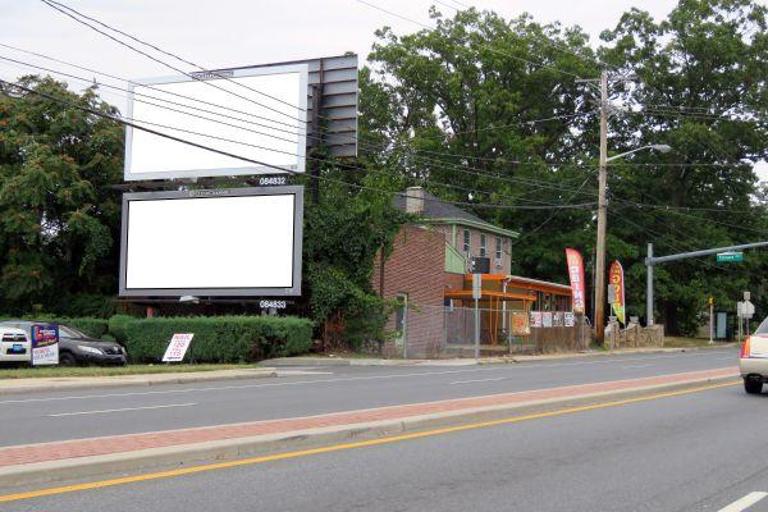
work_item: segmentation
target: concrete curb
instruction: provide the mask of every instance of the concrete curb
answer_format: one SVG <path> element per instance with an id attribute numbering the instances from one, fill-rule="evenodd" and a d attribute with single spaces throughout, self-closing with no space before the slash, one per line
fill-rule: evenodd
<path id="1" fill-rule="evenodd" d="M 515 363 L 533 361 L 540 361 L 603 356 L 620 356 L 632 354 L 677 353 L 703 351 L 734 347 L 739 343 L 719 343 L 714 345 L 705 347 L 659 347 L 628 349 L 610 351 L 592 350 L 581 352 L 531 355 L 511 355 L 481 358 L 477 361 L 471 358 L 431 359 L 399 359 L 324 357 L 305 357 L 307 356 L 279 358 L 262 361 L 272 367 L 305 367 L 309 366 L 322 367 L 357 366 L 468 366 L 473 365 Z"/>
<path id="2" fill-rule="evenodd" d="M 0 395 L 16 394 L 25 392 L 48 391 L 55 387 L 56 390 L 69 390 L 134 386 L 152 386 L 170 384 L 181 384 L 225 380 L 234 380 L 277 377 L 276 368 L 268 367 L 262 367 L 245 370 L 217 370 L 172 374 L 174 373 L 121 376 L 91 377 L 61 377 L 18 379 L 8 379 L 4 382 L 0 380 Z"/>
<path id="3" fill-rule="evenodd" d="M 732 376 L 696 378 L 684 382 L 650 385 L 617 391 L 603 391 L 568 397 L 560 397 L 519 403 L 488 406 L 369 422 L 293 431 L 288 432 L 159 448 L 154 448 L 121 453 L 11 466 L 0 468 L 0 481 L 5 490 L 27 486 L 85 479 L 109 474 L 135 472 L 142 470 L 164 469 L 305 448 L 334 443 L 377 438 L 404 433 L 504 418 L 513 413 L 519 415 L 590 404 L 609 398 L 626 399 L 656 392 L 668 392 L 689 389 L 708 384 L 738 382 L 738 374 Z"/>

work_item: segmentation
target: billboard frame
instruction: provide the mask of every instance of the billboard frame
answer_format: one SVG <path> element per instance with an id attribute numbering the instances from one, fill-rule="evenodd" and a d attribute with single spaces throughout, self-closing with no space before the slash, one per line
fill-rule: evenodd
<path id="1" fill-rule="evenodd" d="M 303 240 L 304 187 L 299 185 L 284 186 L 213 189 L 127 193 L 123 194 L 121 227 L 119 281 L 119 297 L 137 298 L 142 297 L 180 297 L 188 295 L 203 297 L 284 297 L 301 295 Z M 273 196 L 276 195 L 294 195 L 293 250 L 292 273 L 292 286 L 287 288 L 259 287 L 197 288 L 127 288 L 129 206 L 131 201 L 230 197 Z"/>
<path id="2" fill-rule="evenodd" d="M 306 169 L 307 134 L 308 130 L 306 121 L 301 123 L 301 118 L 306 116 L 308 101 L 305 91 L 308 89 L 309 67 L 307 63 L 293 63 L 236 69 L 217 70 L 206 73 L 192 73 L 193 79 L 186 75 L 177 75 L 144 79 L 135 81 L 143 85 L 150 86 L 190 82 L 232 79 L 254 76 L 294 73 L 299 73 L 299 103 L 296 109 L 297 131 L 296 166 L 283 167 L 284 171 L 278 170 L 279 166 L 271 167 L 249 164 L 245 167 L 204 169 L 192 169 L 172 171 L 163 171 L 141 173 L 131 172 L 133 133 L 133 127 L 126 125 L 123 175 L 124 181 L 160 180 L 170 180 L 188 178 L 213 177 L 286 173 L 297 174 L 304 174 Z M 133 119 L 134 92 L 137 86 L 131 84 L 126 113 L 126 118 Z M 190 100 L 192 104 L 189 108 L 196 108 L 194 100 Z M 136 125 L 142 125 L 139 120 Z"/>

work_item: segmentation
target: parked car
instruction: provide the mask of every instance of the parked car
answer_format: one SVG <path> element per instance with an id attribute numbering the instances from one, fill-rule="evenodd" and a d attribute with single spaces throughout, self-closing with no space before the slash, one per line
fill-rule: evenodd
<path id="1" fill-rule="evenodd" d="M 89 364 L 106 365 L 125 365 L 127 361 L 127 353 L 123 347 L 115 342 L 95 339 L 72 327 L 59 324 L 59 365 L 85 365 Z M 0 328 L 14 328 L 21 331 L 28 337 L 31 332 L 31 326 L 36 323 L 46 323 L 23 320 L 7 320 L 0 323 Z M 31 360 L 31 349 L 27 349 L 26 360 Z"/>
<path id="2" fill-rule="evenodd" d="M 31 344 L 28 335 L 21 329 L 9 326 L 0 326 L 0 363 L 12 362 L 17 363 L 29 362 L 31 351 Z"/>
<path id="3" fill-rule="evenodd" d="M 739 362 L 741 375 L 744 380 L 745 392 L 752 394 L 757 394 L 762 392 L 763 384 L 768 381 L 768 318 L 766 318 L 755 331 L 752 335 L 747 338 L 743 343 L 741 349 Z"/>

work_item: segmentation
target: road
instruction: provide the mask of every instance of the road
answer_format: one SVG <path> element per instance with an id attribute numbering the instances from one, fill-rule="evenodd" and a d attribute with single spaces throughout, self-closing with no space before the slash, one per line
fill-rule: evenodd
<path id="1" fill-rule="evenodd" d="M 755 501 L 768 491 L 768 437 L 764 426 L 768 396 L 749 396 L 737 385 L 624 405 L 533 419 L 517 423 L 334 452 L 175 477 L 7 503 L 2 506 L 5 512 L 57 511 L 192 512 L 218 510 L 250 512 L 254 510 L 287 511 L 493 511 L 717 511 L 739 500 Z M 768 510 L 768 498 L 754 504 L 748 511 Z M 744 510 L 741 505 L 729 510 Z"/>
<path id="2" fill-rule="evenodd" d="M 735 347 L 695 352 L 586 357 L 503 365 L 447 367 L 345 367 L 321 368 L 316 372 L 273 379 L 259 379 L 139 388 L 132 387 L 73 392 L 67 391 L 0 396 L 0 418 L 13 418 L 13 428 L 0 428 L 0 446 L 143 432 L 317 414 L 391 405 L 465 397 L 708 369 L 736 365 L 737 355 Z"/>

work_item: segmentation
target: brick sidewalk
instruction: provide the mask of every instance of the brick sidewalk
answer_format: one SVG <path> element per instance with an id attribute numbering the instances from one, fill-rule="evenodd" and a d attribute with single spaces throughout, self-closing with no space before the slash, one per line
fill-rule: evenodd
<path id="1" fill-rule="evenodd" d="M 484 396 L 378 408 L 305 417 L 261 421 L 206 427 L 55 442 L 0 448 L 0 467 L 122 453 L 145 449 L 187 445 L 204 442 L 227 440 L 270 434 L 285 434 L 317 428 L 347 426 L 385 420 L 397 421 L 431 414 L 470 411 L 474 409 L 502 406 L 510 406 L 555 399 L 577 398 L 609 392 L 646 388 L 655 386 L 700 381 L 710 378 L 719 378 L 739 375 L 736 367 L 633 379 L 595 383 Z"/>

